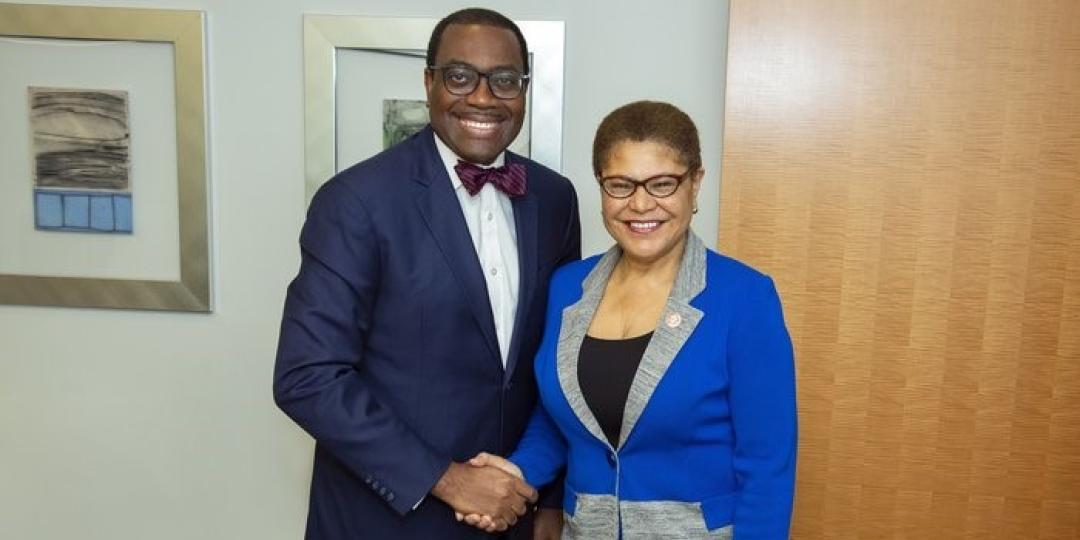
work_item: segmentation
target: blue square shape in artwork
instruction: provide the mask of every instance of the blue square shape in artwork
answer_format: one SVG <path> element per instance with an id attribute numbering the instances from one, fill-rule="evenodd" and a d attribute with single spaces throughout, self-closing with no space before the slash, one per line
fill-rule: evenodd
<path id="1" fill-rule="evenodd" d="M 89 197 L 85 195 L 64 195 L 64 227 L 72 229 L 89 229 Z"/>
<path id="2" fill-rule="evenodd" d="M 129 233 L 133 232 L 132 202 L 130 194 L 118 195 L 113 195 L 113 207 L 115 223 L 115 231 Z"/>
<path id="3" fill-rule="evenodd" d="M 51 193 L 39 191 L 35 191 L 35 225 L 37 229 L 48 229 L 63 227 L 63 209 L 62 198 L 60 194 Z"/>
<path id="4" fill-rule="evenodd" d="M 90 197 L 90 228 L 95 231 L 108 232 L 112 232 L 115 228 L 113 205 L 114 195 L 95 195 Z"/>

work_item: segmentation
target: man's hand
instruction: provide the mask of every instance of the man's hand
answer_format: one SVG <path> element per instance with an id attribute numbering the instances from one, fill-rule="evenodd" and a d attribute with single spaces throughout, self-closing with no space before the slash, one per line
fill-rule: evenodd
<path id="1" fill-rule="evenodd" d="M 498 469 L 519 479 L 523 479 L 523 474 L 518 466 L 502 457 L 484 452 L 481 453 L 469 460 L 468 464 L 473 467 L 485 467 Z M 470 525 L 484 530 L 489 533 L 503 530 L 498 520 L 494 516 L 475 513 L 468 514 L 456 512 L 456 516 L 459 521 L 463 520 Z"/>
<path id="2" fill-rule="evenodd" d="M 533 540 L 559 540 L 561 536 L 563 521 L 562 509 L 557 508 L 538 508 L 533 524 Z M 519 478 L 523 478 L 522 472 L 516 464 L 499 456 L 486 453 L 481 453 L 468 461 L 471 466 L 491 466 L 496 467 Z M 492 532 L 484 525 L 490 525 L 490 518 L 486 523 L 482 516 L 470 515 L 464 519 L 471 524 Z"/>
<path id="3" fill-rule="evenodd" d="M 538 496 L 536 490 L 520 479 L 496 467 L 474 466 L 453 462 L 448 469 L 432 489 L 432 494 L 448 504 L 460 515 L 480 515 L 489 517 L 488 526 L 484 529 L 490 532 L 502 531 L 517 522 L 518 517 L 526 512 L 529 504 L 535 502 Z"/>

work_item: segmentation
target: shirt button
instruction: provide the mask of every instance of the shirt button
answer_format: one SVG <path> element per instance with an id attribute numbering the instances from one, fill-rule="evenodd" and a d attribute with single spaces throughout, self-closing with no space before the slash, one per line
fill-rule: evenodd
<path id="1" fill-rule="evenodd" d="M 486 220 L 488 221 L 492 221 L 494 216 L 492 212 L 488 212 L 486 216 Z"/>
<path id="2" fill-rule="evenodd" d="M 490 270 L 490 274 L 493 276 L 497 276 L 498 272 L 498 270 L 496 267 L 492 267 Z"/>

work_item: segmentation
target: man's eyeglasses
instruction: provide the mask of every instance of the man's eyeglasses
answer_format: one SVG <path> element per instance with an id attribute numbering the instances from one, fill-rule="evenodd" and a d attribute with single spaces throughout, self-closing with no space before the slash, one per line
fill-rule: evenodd
<path id="1" fill-rule="evenodd" d="M 527 84 L 530 76 L 513 69 L 496 69 L 486 72 L 479 71 L 467 65 L 452 64 L 441 66 L 427 66 L 428 71 L 441 71 L 444 87 L 453 95 L 464 96 L 469 95 L 477 89 L 481 78 L 486 78 L 491 93 L 497 98 L 505 100 L 515 99 L 520 96 Z"/>
<path id="2" fill-rule="evenodd" d="M 691 168 L 680 175 L 663 174 L 651 177 L 644 180 L 638 180 L 622 176 L 613 176 L 600 178 L 599 182 L 604 192 L 612 198 L 623 199 L 631 197 L 639 187 L 643 187 L 647 193 L 656 198 L 664 198 L 670 196 L 676 192 L 681 184 L 690 174 L 695 169 Z"/>

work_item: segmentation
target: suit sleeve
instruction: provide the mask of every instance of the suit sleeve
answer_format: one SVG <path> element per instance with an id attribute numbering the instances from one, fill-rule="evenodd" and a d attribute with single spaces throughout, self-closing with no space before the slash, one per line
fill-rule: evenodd
<path id="1" fill-rule="evenodd" d="M 728 364 L 730 372 L 730 402 L 735 444 L 733 461 L 738 490 L 734 522 L 734 540 L 784 540 L 788 538 L 794 490 L 797 441 L 794 362 L 791 341 L 784 323 L 781 305 L 772 280 L 766 277 L 756 276 L 755 282 L 750 285 L 744 304 L 736 315 L 730 339 Z"/>
<path id="2" fill-rule="evenodd" d="M 400 514 L 405 514 L 426 495 L 448 467 L 451 459 L 436 452 L 374 397 L 359 369 L 364 363 L 365 339 L 372 326 L 372 313 L 379 283 L 379 244 L 371 220 L 360 199 L 354 196 L 340 182 L 330 182 L 314 198 L 300 238 L 302 257 L 299 273 L 288 288 L 281 327 L 274 376 L 274 399 L 281 409 L 316 440 L 320 449 L 330 453 Z"/>

